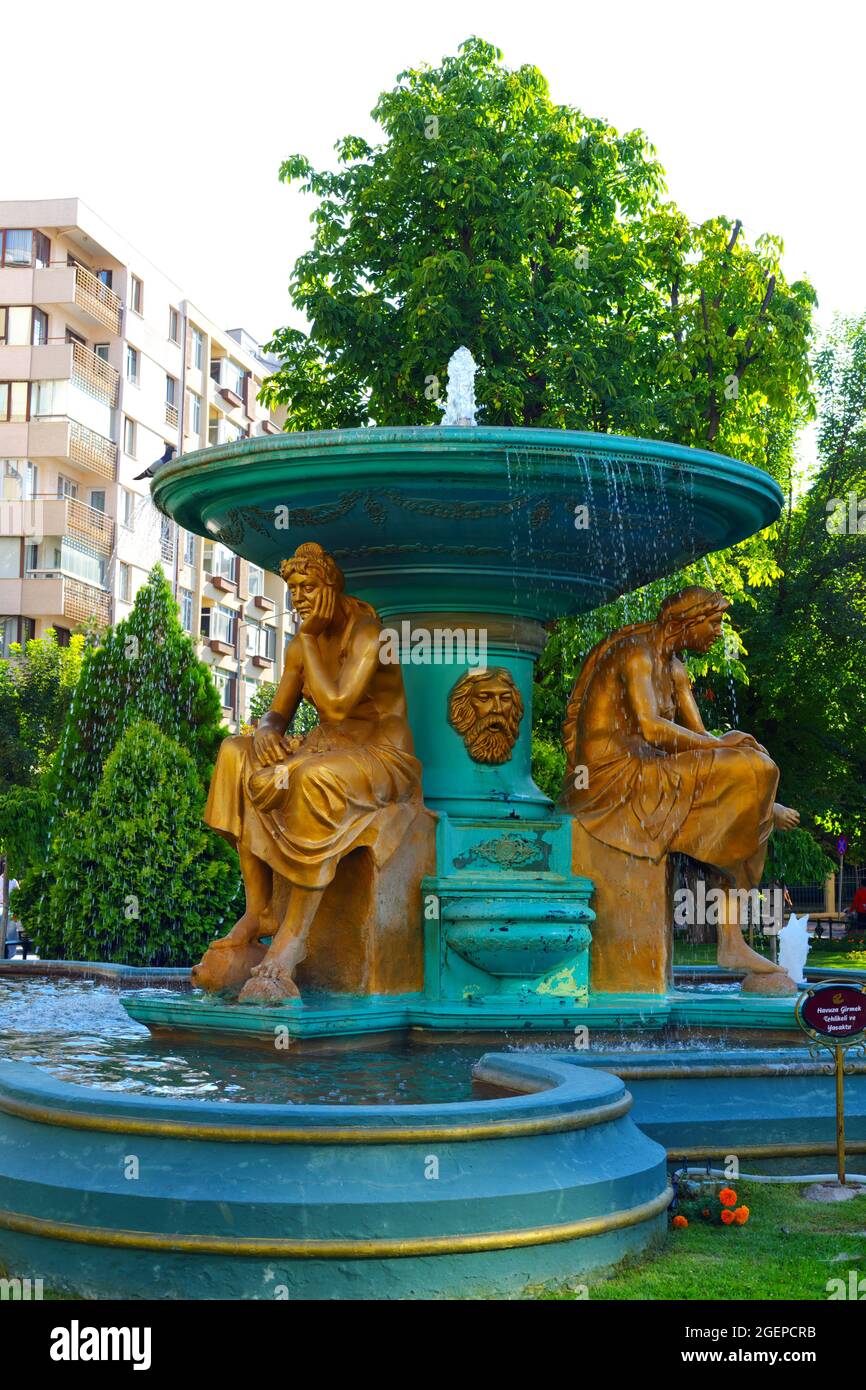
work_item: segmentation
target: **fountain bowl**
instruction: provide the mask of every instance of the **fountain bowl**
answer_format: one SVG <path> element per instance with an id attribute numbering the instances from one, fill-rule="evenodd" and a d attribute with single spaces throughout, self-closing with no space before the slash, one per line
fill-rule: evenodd
<path id="1" fill-rule="evenodd" d="M 373 604 L 381 614 L 470 609 L 546 621 L 591 609 L 710 552 L 741 541 L 777 519 L 784 499 L 776 482 L 761 470 L 725 456 L 679 445 L 617 436 L 538 428 L 436 426 L 281 433 L 187 454 L 158 470 L 151 488 L 156 506 L 188 530 L 216 539 L 256 564 L 272 571 L 301 542 L 315 540 L 329 550 L 345 573 L 348 590 Z"/>

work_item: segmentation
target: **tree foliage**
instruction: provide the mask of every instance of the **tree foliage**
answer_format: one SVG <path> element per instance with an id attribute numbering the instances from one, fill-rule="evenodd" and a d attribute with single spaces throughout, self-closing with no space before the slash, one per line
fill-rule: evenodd
<path id="1" fill-rule="evenodd" d="M 707 447 L 764 467 L 789 491 L 794 474 L 793 439 L 811 411 L 809 352 L 814 291 L 804 279 L 788 284 L 781 269 L 782 242 L 770 234 L 747 240 L 739 219 L 721 214 L 695 226 L 667 195 L 662 165 L 641 130 L 621 134 L 605 121 L 552 100 L 543 74 L 529 64 L 510 71 L 493 45 L 473 37 L 438 65 L 405 71 L 372 111 L 383 135 L 377 144 L 352 135 L 337 143 L 335 168 L 318 170 L 301 154 L 285 160 L 279 175 L 314 198 L 312 246 L 294 265 L 289 292 L 308 329 L 279 329 L 270 345 L 283 367 L 264 383 L 264 398 L 287 409 L 287 429 L 308 429 L 437 423 L 448 358 L 463 343 L 480 364 L 476 387 L 481 422 L 493 425 L 533 425 L 639 435 Z M 549 792 L 559 772 L 559 726 L 570 687 L 586 653 L 606 630 L 654 613 L 663 594 L 687 583 L 711 583 L 746 605 L 781 573 L 772 529 L 579 620 L 559 622 L 537 667 L 535 774 Z M 733 628 L 724 653 L 720 644 L 695 673 L 746 678 Z M 720 716 L 709 700 L 708 723 Z"/>
<path id="2" fill-rule="evenodd" d="M 748 594 L 751 604 L 738 605 L 737 617 L 749 654 L 750 685 L 741 693 L 745 723 L 773 752 L 782 767 L 789 797 L 822 832 L 828 849 L 841 831 L 848 836 L 852 855 L 860 860 L 866 852 L 866 458 L 866 315 L 838 322 L 817 353 L 815 369 L 819 397 L 817 470 L 805 489 L 792 484 L 785 513 L 773 542 L 779 573 L 770 588 Z"/>
<path id="3" fill-rule="evenodd" d="M 28 640 L 24 645 L 13 643 L 9 658 L 0 660 L 0 798 L 8 788 L 30 785 L 46 767 L 58 744 L 66 715 L 81 669 L 84 640 L 82 635 L 72 635 L 68 646 L 59 646 L 53 629 L 48 629 L 41 637 Z"/>
<path id="4" fill-rule="evenodd" d="M 141 964 L 188 963 L 221 926 L 227 903 L 239 890 L 237 857 L 228 844 L 198 824 L 215 757 L 224 733 L 219 698 L 209 673 L 180 624 L 178 610 L 160 565 L 138 591 L 130 616 L 105 634 L 101 645 L 87 650 L 56 753 L 36 784 L 0 804 L 0 835 L 9 835 L 10 859 L 21 882 L 14 906 L 43 955 L 69 959 L 106 952 L 109 959 Z M 140 900 L 138 917 L 121 917 L 127 895 Z M 169 942 L 171 913 L 176 913 L 176 948 Z M 177 782 L 177 806 L 172 810 L 172 776 Z M 149 770 L 147 749 L 152 745 L 153 768 Z M 193 910 L 193 889 L 202 892 Z M 188 778 L 193 768 L 195 797 Z"/>
<path id="5" fill-rule="evenodd" d="M 56 835 L 49 911 L 42 917 L 50 926 L 40 937 L 40 950 L 55 957 L 108 960 L 133 965 L 185 965 L 199 957 L 226 922 L 239 889 L 230 847 L 203 824 L 204 791 L 191 754 L 152 723 L 141 721 L 127 726 L 107 760 L 89 810 L 68 812 Z"/>
<path id="6" fill-rule="evenodd" d="M 87 652 L 64 733 L 57 764 L 57 797 L 60 808 L 87 808 L 99 781 L 105 760 L 127 727 L 142 720 L 150 721 L 192 754 L 201 781 L 208 782 L 222 736 L 220 699 L 206 666 L 197 658 L 192 642 L 181 626 L 177 606 L 161 565 L 156 565 L 137 593 L 131 614 L 106 633 L 101 644 Z"/>
<path id="7" fill-rule="evenodd" d="M 492 45 L 473 38 L 439 65 L 406 71 L 373 110 L 385 138 L 376 146 L 352 135 L 338 142 L 336 170 L 317 170 L 300 154 L 285 160 L 280 177 L 315 197 L 312 246 L 295 264 L 290 288 L 293 302 L 309 321 L 309 330 L 282 329 L 269 346 L 285 363 L 265 384 L 266 398 L 287 407 L 290 429 L 433 423 L 441 417 L 430 378 L 444 383 L 446 361 L 459 344 L 467 345 L 480 365 L 477 393 L 485 424 L 540 425 L 640 434 L 712 446 L 766 464 L 769 417 L 807 399 L 811 288 L 803 281 L 787 284 L 780 270 L 781 242 L 767 235 L 747 245 L 740 222 L 721 216 L 694 227 L 666 196 L 663 170 L 642 131 L 621 135 L 604 121 L 552 101 L 543 75 L 529 64 L 511 72 Z"/>

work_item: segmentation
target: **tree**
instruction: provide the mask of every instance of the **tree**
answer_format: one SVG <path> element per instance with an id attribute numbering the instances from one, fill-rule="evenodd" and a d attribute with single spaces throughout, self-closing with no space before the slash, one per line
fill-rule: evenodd
<path id="1" fill-rule="evenodd" d="M 279 329 L 269 347 L 284 363 L 263 385 L 263 399 L 286 407 L 289 430 L 438 422 L 448 357 L 464 343 L 481 367 L 475 386 L 483 424 L 536 425 L 642 435 L 715 449 L 764 467 L 788 490 L 794 473 L 793 440 L 811 410 L 809 351 L 814 290 L 803 280 L 787 284 L 780 265 L 782 242 L 765 234 L 748 243 L 739 219 L 721 215 L 696 226 L 667 198 L 663 170 L 642 131 L 620 134 L 604 121 L 552 101 L 543 75 L 529 64 L 509 71 L 495 47 L 474 37 L 438 66 L 405 71 L 373 109 L 384 135 L 377 145 L 351 135 L 338 142 L 336 169 L 315 169 L 302 154 L 285 160 L 279 175 L 315 198 L 312 247 L 295 262 L 289 293 L 310 327 Z M 780 574 L 771 530 L 582 620 L 560 622 L 536 668 L 535 775 L 551 793 L 559 774 L 559 722 L 580 661 L 602 632 L 655 611 L 663 594 L 690 582 L 711 582 L 745 603 Z M 727 658 L 718 646 L 705 669 L 725 671 L 735 639 L 731 633 Z"/>
<path id="2" fill-rule="evenodd" d="M 106 633 L 101 645 L 87 650 L 56 755 L 32 793 L 33 805 L 9 805 L 9 814 L 40 830 L 26 845 L 15 841 L 24 861 L 15 906 L 42 954 L 67 957 L 105 947 L 120 953 L 127 946 L 141 953 L 152 942 L 159 961 L 167 954 L 161 917 L 156 928 L 120 927 L 114 906 L 108 925 L 93 913 L 97 899 L 87 876 L 87 843 L 76 852 L 76 838 L 95 830 L 96 799 L 108 761 L 129 730 L 144 723 L 167 740 L 171 749 L 190 757 L 197 780 L 200 809 L 224 730 L 218 694 L 206 666 L 197 659 L 191 639 L 181 629 L 177 607 L 161 566 L 156 566 L 137 594 L 131 615 Z M 203 830 L 196 882 L 207 888 L 209 871 L 219 880 L 228 872 L 234 894 L 239 883 L 237 857 L 227 843 Z M 100 853 L 107 858 L 112 844 L 117 865 L 127 864 L 130 824 L 107 812 L 105 797 L 98 803 L 107 822 L 99 830 Z M 142 872 L 160 882 L 169 911 L 176 900 L 164 881 L 171 843 L 156 852 L 140 827 L 134 825 L 136 852 L 152 857 L 151 869 L 142 860 Z M 220 895 L 213 902 L 199 902 L 205 944 L 220 916 Z M 103 872 L 97 903 L 106 908 L 110 895 Z M 191 927 L 186 918 L 178 921 L 178 931 L 189 946 Z M 185 814 L 184 774 L 180 779 L 180 818 Z M 117 769 L 113 784 L 129 791 Z M 72 898 L 81 894 L 81 908 L 73 909 Z"/>
<path id="3" fill-rule="evenodd" d="M 45 853 L 45 802 L 39 786 L 55 752 L 66 715 L 80 671 L 84 637 L 72 636 L 68 646 L 60 647 L 51 628 L 39 638 L 12 645 L 9 659 L 0 660 L 0 874 L 3 906 L 0 912 L 0 960 L 4 952 L 8 920 L 10 863 L 18 879 Z"/>
<path id="4" fill-rule="evenodd" d="M 852 859 L 861 859 L 866 851 L 866 683 L 862 677 L 866 660 L 866 317 L 838 321 L 817 354 L 815 369 L 819 396 L 817 469 L 806 490 L 790 488 L 786 510 L 773 542 L 779 573 L 772 586 L 749 593 L 750 604 L 738 605 L 738 619 L 749 654 L 750 683 L 741 694 L 745 725 L 770 747 L 781 766 L 788 797 L 801 809 L 807 822 L 817 827 L 827 850 L 842 830 L 848 836 Z"/>
<path id="5" fill-rule="evenodd" d="M 28 640 L 24 646 L 13 643 L 9 658 L 0 661 L 0 795 L 9 787 L 30 785 L 45 768 L 58 745 L 66 715 L 80 674 L 84 644 L 83 635 L 73 635 L 67 647 L 58 645 L 54 630 L 49 628 L 41 637 Z"/>
<path id="6" fill-rule="evenodd" d="M 89 810 L 70 812 L 61 824 L 54 846 L 54 871 L 50 894 L 49 929 L 40 939 L 40 948 L 56 957 L 115 961 L 133 965 L 186 965 L 199 958 L 214 935 L 224 928 L 238 893 L 237 874 L 230 847 L 203 824 L 204 792 L 192 755 L 151 722 L 139 721 L 127 726 L 107 760 Z"/>
<path id="7" fill-rule="evenodd" d="M 207 784 L 223 735 L 219 697 L 207 668 L 197 657 L 191 640 L 181 627 L 177 606 L 161 566 L 157 564 L 137 593 L 131 615 L 106 633 L 102 644 L 87 652 L 66 725 L 57 765 L 57 799 L 60 810 L 88 808 L 106 759 L 127 727 L 142 720 L 150 721 L 192 754 L 201 782 Z"/>
<path id="8" fill-rule="evenodd" d="M 290 291 L 310 330 L 282 329 L 269 346 L 284 363 L 264 384 L 265 399 L 288 408 L 287 428 L 306 429 L 436 422 L 441 418 L 436 398 L 447 360 L 460 343 L 469 347 L 481 367 L 476 390 L 485 424 L 556 426 L 638 434 L 727 448 L 754 462 L 765 462 L 769 416 L 807 400 L 811 289 L 804 281 L 788 285 L 780 272 L 780 240 L 760 235 L 749 248 L 740 223 L 721 216 L 696 227 L 665 197 L 664 172 L 641 131 L 621 135 L 603 121 L 552 101 L 543 75 L 529 64 L 510 72 L 493 46 L 474 37 L 438 67 L 406 71 L 373 109 L 385 140 L 374 146 L 352 135 L 337 143 L 337 170 L 317 170 L 300 154 L 285 160 L 279 175 L 315 197 L 313 245 L 295 264 Z"/>

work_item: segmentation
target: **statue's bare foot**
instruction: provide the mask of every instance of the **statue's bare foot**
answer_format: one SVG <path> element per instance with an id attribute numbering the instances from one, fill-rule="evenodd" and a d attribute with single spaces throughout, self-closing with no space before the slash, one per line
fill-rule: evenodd
<path id="1" fill-rule="evenodd" d="M 275 962 L 266 961 L 255 968 L 240 994 L 239 1003 L 250 1003 L 278 1004 L 290 999 L 300 998 L 300 990 L 288 971 Z"/>
<path id="2" fill-rule="evenodd" d="M 256 941 L 262 933 L 259 914 L 245 912 L 228 933 L 222 938 L 212 943 L 209 949 L 214 950 L 229 948 L 235 948 Z"/>
<path id="3" fill-rule="evenodd" d="M 224 993 L 235 994 L 248 980 L 253 969 L 263 961 L 267 948 L 256 941 L 231 940 L 227 937 L 215 942 L 210 946 L 199 964 L 192 969 L 191 980 L 194 987 L 202 989 L 209 993 Z"/>
<path id="4" fill-rule="evenodd" d="M 756 973 L 770 974 L 779 972 L 779 966 L 759 954 L 749 947 L 737 931 L 728 939 L 720 939 L 717 956 L 718 964 L 727 969 Z"/>
<path id="5" fill-rule="evenodd" d="M 778 830 L 792 830 L 800 825 L 800 815 L 797 810 L 787 807 L 780 803 L 774 803 L 773 812 L 774 827 Z"/>

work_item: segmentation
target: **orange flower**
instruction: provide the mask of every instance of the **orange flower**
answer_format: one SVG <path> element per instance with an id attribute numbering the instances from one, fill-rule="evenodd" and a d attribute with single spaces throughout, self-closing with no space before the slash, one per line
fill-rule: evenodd
<path id="1" fill-rule="evenodd" d="M 745 1224 L 748 1220 L 750 1215 L 750 1211 L 748 1207 L 744 1205 L 740 1205 L 733 1213 L 735 1222 L 740 1225 Z"/>
<path id="2" fill-rule="evenodd" d="M 729 1209 L 723 1209 L 720 1214 L 721 1220 L 723 1224 L 728 1225 L 732 1224 L 735 1220 L 734 1212 Z"/>
<path id="3" fill-rule="evenodd" d="M 672 1225 L 673 1229 L 685 1229 L 689 1225 L 687 1218 L 680 1214 L 677 1215 L 672 1218 Z"/>
<path id="4" fill-rule="evenodd" d="M 732 1207 L 736 1206 L 737 1200 L 737 1195 L 735 1191 L 728 1187 L 724 1187 L 719 1193 L 719 1199 L 722 1205 L 726 1207 Z"/>
<path id="5" fill-rule="evenodd" d="M 705 1219 L 709 1219 L 711 1214 L 709 1208 L 704 1208 L 702 1211 L 702 1217 Z"/>

